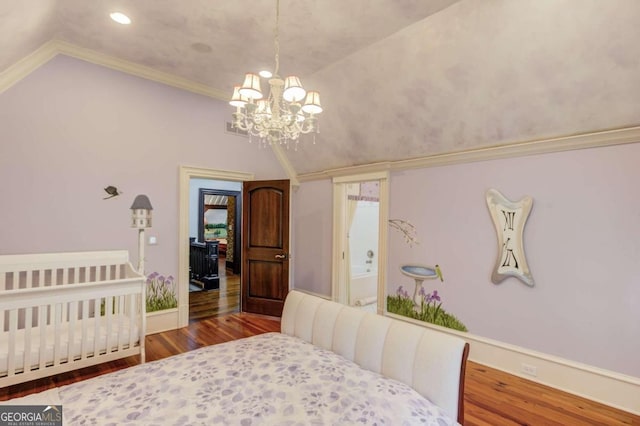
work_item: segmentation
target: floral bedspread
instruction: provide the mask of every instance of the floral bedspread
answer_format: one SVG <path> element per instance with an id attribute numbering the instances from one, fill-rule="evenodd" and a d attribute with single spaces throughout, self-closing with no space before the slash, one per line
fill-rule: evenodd
<path id="1" fill-rule="evenodd" d="M 207 347 L 165 359 L 137 366 L 59 388 L 59 394 L 63 407 L 65 424 L 108 425 L 132 424 L 151 425 L 337 425 L 353 424 L 376 425 L 444 425 L 455 424 L 438 408 L 409 387 L 366 370 L 332 352 L 316 347 L 297 338 L 277 333 L 269 333 L 244 339 Z"/>

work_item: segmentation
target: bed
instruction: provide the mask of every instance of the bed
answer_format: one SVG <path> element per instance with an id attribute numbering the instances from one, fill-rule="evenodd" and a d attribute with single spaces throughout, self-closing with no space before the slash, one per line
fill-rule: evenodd
<path id="1" fill-rule="evenodd" d="M 286 300 L 281 323 L 281 333 L 269 333 L 207 347 L 15 400 L 7 403 L 62 405 L 65 422 L 72 424 L 122 424 L 126 423 L 153 424 L 270 424 L 287 425 L 310 424 L 409 424 L 444 425 L 462 422 L 462 398 L 464 374 L 468 346 L 462 339 L 410 324 L 369 313 L 297 291 L 291 291 Z"/>
<path id="2" fill-rule="evenodd" d="M 0 387 L 23 382 L 138 354 L 144 363 L 145 309 L 145 277 L 135 271 L 129 261 L 127 251 L 98 251 L 91 252 L 55 253 L 0 256 Z"/>

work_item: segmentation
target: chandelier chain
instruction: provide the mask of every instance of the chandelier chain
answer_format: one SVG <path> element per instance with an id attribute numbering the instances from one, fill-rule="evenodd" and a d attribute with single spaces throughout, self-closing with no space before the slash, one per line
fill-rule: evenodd
<path id="1" fill-rule="evenodd" d="M 276 22 L 274 32 L 275 57 L 275 67 L 274 76 L 279 75 L 279 52 L 280 48 L 279 41 L 279 25 L 280 5 L 280 1 L 278 0 L 276 2 Z"/>

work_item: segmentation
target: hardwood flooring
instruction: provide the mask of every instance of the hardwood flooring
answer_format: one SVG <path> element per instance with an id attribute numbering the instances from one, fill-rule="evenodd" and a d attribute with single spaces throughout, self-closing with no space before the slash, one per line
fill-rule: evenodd
<path id="1" fill-rule="evenodd" d="M 640 417 L 542 385 L 475 363 L 468 362 L 465 383 L 465 426 L 559 425 L 579 426 L 584 425 L 640 425 Z M 147 360 L 152 361 L 205 346 L 267 332 L 279 330 L 279 318 L 242 313 L 233 314 L 191 322 L 188 327 L 147 336 L 146 341 Z M 37 392 L 53 387 L 71 383 L 138 364 L 138 357 L 132 357 L 60 375 L 0 389 L 0 401 Z"/>
<path id="2" fill-rule="evenodd" d="M 190 321 L 199 320 L 199 319 L 239 312 L 240 308 L 239 304 L 240 300 L 240 275 L 233 274 L 225 268 L 226 259 L 221 256 L 219 265 L 220 285 L 218 290 L 199 291 L 189 292 L 189 317 Z"/>

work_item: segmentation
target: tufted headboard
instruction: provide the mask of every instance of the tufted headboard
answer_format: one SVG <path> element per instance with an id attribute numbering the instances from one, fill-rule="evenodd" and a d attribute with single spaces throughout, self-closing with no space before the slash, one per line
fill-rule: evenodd
<path id="1" fill-rule="evenodd" d="M 464 374 L 469 346 L 463 339 L 427 328 L 367 312 L 295 290 L 287 295 L 282 316 L 281 333 L 298 337 L 315 345 L 330 350 L 358 364 L 362 367 L 407 384 L 446 411 L 449 416 L 463 424 L 463 408 Z"/>

